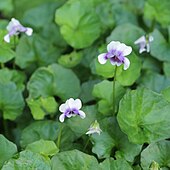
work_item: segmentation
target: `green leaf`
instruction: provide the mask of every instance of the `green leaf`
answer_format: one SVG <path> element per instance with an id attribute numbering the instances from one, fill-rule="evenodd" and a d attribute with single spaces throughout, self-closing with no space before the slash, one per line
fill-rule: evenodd
<path id="1" fill-rule="evenodd" d="M 87 0 L 80 0 L 82 1 L 77 0 L 73 0 L 64 4 L 63 6 L 56 10 L 55 20 L 56 22 L 60 27 L 60 29 L 61 33 L 68 44 L 75 48 L 84 48 L 90 46 L 99 36 L 101 31 L 100 26 L 100 21 L 97 14 L 96 15 L 95 9 L 93 5 L 93 0 L 85 1 Z"/>
<path id="2" fill-rule="evenodd" d="M 5 63 L 9 61 L 15 57 L 15 52 L 9 48 L 10 47 L 0 45 L 0 63 Z"/>
<path id="3" fill-rule="evenodd" d="M 0 69 L 0 82 L 4 84 L 8 84 L 10 82 L 14 82 L 16 85 L 18 90 L 22 90 L 22 92 L 25 88 L 24 82 L 26 78 L 24 73 L 16 70 L 11 70 L 7 68 L 2 68 L 4 69 Z"/>
<path id="4" fill-rule="evenodd" d="M 2 135 L 0 133 L 0 168 L 2 167 L 3 163 L 12 157 L 17 151 L 17 146 L 13 143 L 11 142 Z"/>
<path id="5" fill-rule="evenodd" d="M 161 24 L 163 25 L 161 26 L 166 26 L 170 24 L 170 19 L 169 17 L 170 13 L 169 8 L 170 10 L 170 2 L 169 0 L 165 0 L 161 2 L 162 1 L 156 0 L 147 0 L 145 4 L 144 12 L 144 16 L 152 21 L 152 20 L 156 20 L 157 21 Z"/>
<path id="6" fill-rule="evenodd" d="M 154 39 L 153 43 L 152 41 L 151 44 L 151 55 L 160 61 L 170 61 L 170 47 L 169 43 L 165 40 L 164 36 L 156 29 L 155 29 L 152 34 L 152 35 Z"/>
<path id="7" fill-rule="evenodd" d="M 96 107 L 92 106 L 87 106 L 85 107 L 84 107 L 83 111 L 85 112 L 86 116 L 86 118 L 84 119 L 82 119 L 78 116 L 77 116 L 73 118 L 68 119 L 66 124 L 67 124 L 70 129 L 77 135 L 75 136 L 80 136 L 86 133 L 92 122 L 94 122 L 96 118 L 97 111 Z M 81 124 L 81 128 L 80 126 Z"/>
<path id="8" fill-rule="evenodd" d="M 145 34 L 144 32 L 141 28 L 136 26 L 129 23 L 124 23 L 126 24 L 122 24 L 118 26 L 112 31 L 111 35 L 107 38 L 107 42 L 115 41 L 119 41 L 125 43 L 127 45 L 129 45 L 137 49 L 137 47 L 138 46 L 134 45 L 134 41 L 136 40 L 140 37 Z"/>
<path id="9" fill-rule="evenodd" d="M 12 0 L 7 0 L 5 1 L 0 1 L 0 12 L 1 10 L 4 15 L 5 13 L 5 16 L 9 16 L 9 14 L 11 14 L 13 10 L 13 5 Z"/>
<path id="10" fill-rule="evenodd" d="M 124 169 L 128 170 L 132 170 L 131 166 L 123 159 L 114 160 L 113 158 L 108 158 L 110 159 L 106 159 L 101 163 L 100 164 L 100 169 L 103 170 L 124 170 Z"/>
<path id="11" fill-rule="evenodd" d="M 128 58 L 129 58 L 130 62 L 131 63 L 129 68 L 127 70 L 123 70 L 122 67 L 124 66 L 119 67 L 118 66 L 116 78 L 119 83 L 124 86 L 129 86 L 131 85 L 139 78 L 142 66 L 141 60 L 134 54 L 136 53 L 131 53 L 133 54 L 130 54 Z"/>
<path id="12" fill-rule="evenodd" d="M 169 85 L 170 87 L 170 78 L 168 77 L 164 77 L 166 76 L 153 72 L 146 72 L 142 77 L 140 81 L 140 85 L 144 86 L 150 89 L 159 93 L 162 92 L 160 91 L 168 87 Z"/>
<path id="13" fill-rule="evenodd" d="M 47 121 L 40 121 L 34 122 L 32 123 L 23 130 L 21 136 L 21 140 L 20 142 L 22 147 L 24 147 L 28 145 L 29 144 L 41 139 L 48 140 L 56 140 L 56 139 L 58 135 L 59 126 L 57 122 L 55 121 L 49 121 L 45 120 Z"/>
<path id="14" fill-rule="evenodd" d="M 113 100 L 113 82 L 107 81 L 109 80 L 105 80 L 95 85 L 92 92 L 93 96 L 100 99 L 100 101 L 98 103 L 98 111 L 104 114 L 112 114 Z M 125 93 L 125 89 L 117 82 L 116 83 L 116 97 L 115 95 L 116 103 L 116 107 L 117 107 L 120 100 L 124 94 Z"/>
<path id="15" fill-rule="evenodd" d="M 67 67 L 65 68 L 70 68 L 74 67 L 79 64 L 82 58 L 82 53 L 81 52 L 77 52 L 73 51 L 72 53 L 60 56 L 59 61 L 58 59 L 59 64 L 62 64 L 60 65 Z"/>
<path id="16" fill-rule="evenodd" d="M 26 150 L 27 151 L 23 151 L 19 153 L 19 158 L 15 159 L 11 159 L 7 162 L 6 163 L 2 168 L 2 170 L 30 170 L 35 169 L 39 170 L 37 169 L 46 170 L 51 170 L 50 161 L 50 160 L 46 158 L 46 159 L 42 156 L 40 154 L 34 153 L 30 151 Z"/>
<path id="17" fill-rule="evenodd" d="M 60 55 L 60 51 L 52 44 L 51 44 L 39 35 L 38 35 L 34 33 L 33 36 L 30 37 L 26 36 L 22 36 L 16 49 L 16 61 L 15 61 L 18 66 L 23 69 L 25 68 L 29 68 L 31 67 L 35 69 L 38 67 L 36 66 L 45 66 L 50 64 L 56 62 L 59 55 Z"/>
<path id="18" fill-rule="evenodd" d="M 91 137 L 91 138 L 93 145 L 92 152 L 96 154 L 97 154 L 98 158 L 100 159 L 105 158 L 109 158 L 111 154 L 112 150 L 115 145 L 114 139 L 106 132 L 101 132 L 100 136 L 99 134 L 93 134 Z"/>
<path id="19" fill-rule="evenodd" d="M 61 152 L 57 154 L 53 157 L 51 161 L 52 163 L 52 170 L 60 169 L 63 170 L 81 170 L 79 169 L 88 170 L 98 170 L 99 168 L 98 163 L 95 157 L 89 155 L 81 152 L 77 150 L 71 150 L 73 151 L 69 151 Z"/>
<path id="20" fill-rule="evenodd" d="M 99 80 L 90 80 L 88 81 L 83 83 L 81 87 L 81 90 L 80 97 L 84 104 L 85 103 L 89 102 L 95 99 L 94 98 L 92 95 L 92 91 L 95 84 L 99 82 Z"/>
<path id="21" fill-rule="evenodd" d="M 122 3 L 119 3 L 112 5 L 112 11 L 114 11 L 114 14 L 116 25 L 120 25 L 125 23 L 129 23 L 132 24 L 137 25 L 137 18 L 131 10 L 129 10 L 127 6 L 130 6 L 131 4 L 134 5 L 135 4 L 135 8 L 137 8 L 137 5 L 139 5 L 139 3 L 143 2 L 141 1 L 137 3 L 136 4 L 134 3 L 137 1 L 131 0 L 127 1 L 129 2 L 124 1 L 122 5 Z M 133 2 L 130 2 L 131 1 Z"/>
<path id="22" fill-rule="evenodd" d="M 3 113 L 3 117 L 4 119 L 15 120 L 20 114 L 21 116 L 25 103 L 24 105 L 24 100 L 22 95 L 21 90 L 18 90 L 15 84 L 11 82 L 7 83 L 9 84 L 4 84 L 0 82 L 0 109 L 1 109 Z"/>
<path id="23" fill-rule="evenodd" d="M 170 156 L 169 152 L 170 148 L 170 142 L 168 141 L 162 140 L 162 141 L 155 143 L 150 144 L 149 146 L 142 151 L 141 156 L 141 165 L 143 169 L 148 169 L 150 165 L 152 162 L 153 161 L 157 162 L 159 164 L 160 168 L 164 169 L 165 168 L 169 169 L 170 167 Z"/>
<path id="24" fill-rule="evenodd" d="M 116 12 L 109 7 L 112 5 L 111 2 L 107 1 L 102 1 L 96 4 L 97 8 L 96 6 L 96 11 L 99 17 L 102 24 L 101 23 L 102 31 L 103 32 L 107 31 L 107 29 L 112 29 L 114 27 L 115 23 L 115 19 L 114 15 L 115 13 L 113 12 Z"/>
<path id="25" fill-rule="evenodd" d="M 107 132 L 114 141 L 113 143 L 110 143 L 110 145 L 113 145 L 114 142 L 114 146 L 112 149 L 112 151 L 115 151 L 114 156 L 117 159 L 124 159 L 129 162 L 134 162 L 135 157 L 140 153 L 142 146 L 143 145 L 134 144 L 130 142 L 129 141 L 126 135 L 121 131 L 119 126 L 116 120 L 116 117 L 108 117 L 103 119 L 99 122 L 100 124 L 100 126 L 103 131 L 102 133 L 105 132 L 105 133 Z M 105 150 L 107 155 L 107 145 L 103 145 L 106 149 Z M 104 137 L 101 141 L 105 141 Z M 102 143 L 99 141 L 95 141 L 100 143 Z M 97 146 L 97 143 L 96 144 Z"/>
<path id="26" fill-rule="evenodd" d="M 40 120 L 44 118 L 47 115 L 52 115 L 56 112 L 58 105 L 59 104 L 55 101 L 54 97 L 47 97 L 45 98 L 41 97 L 37 99 L 32 99 L 28 98 L 27 101 L 27 103 L 30 109 L 34 119 L 36 120 Z"/>
<path id="27" fill-rule="evenodd" d="M 164 62 L 163 64 L 163 68 L 164 74 L 168 77 L 170 77 L 170 68 L 169 70 L 170 66 L 170 62 Z"/>
<path id="28" fill-rule="evenodd" d="M 115 66 L 111 65 L 110 61 L 107 61 L 106 64 L 100 64 L 97 59 L 96 57 L 92 62 L 90 66 L 91 68 L 92 73 L 95 74 L 102 76 L 105 78 L 112 78 L 114 75 Z"/>
<path id="29" fill-rule="evenodd" d="M 36 7 L 41 5 L 42 4 L 47 3 L 48 1 L 48 3 L 52 2 L 56 2 L 60 4 L 62 4 L 67 0 L 47 0 L 49 1 L 44 0 L 40 0 L 32 1 L 32 2 L 27 4 L 27 0 L 20 0 L 20 2 L 16 0 L 14 1 L 15 9 L 15 14 L 16 18 L 20 19 L 23 18 L 23 14 L 28 10 Z M 26 4 L 28 5 L 25 5 Z"/>
<path id="30" fill-rule="evenodd" d="M 155 142 L 156 141 L 170 137 L 169 131 L 170 129 L 170 115 L 169 113 L 170 105 L 163 97 L 163 96 L 148 89 L 142 88 L 138 88 L 140 89 L 130 91 L 126 94 L 120 102 L 118 116 L 117 115 L 118 122 L 122 131 L 128 135 L 129 140 L 133 143 L 139 144 Z"/>
<path id="31" fill-rule="evenodd" d="M 71 97 L 75 98 L 78 97 L 78 96 L 80 92 L 80 84 L 79 80 L 72 70 L 67 69 L 57 64 L 54 64 L 50 65 L 46 68 L 44 67 L 37 69 L 31 77 L 28 83 L 29 97 L 32 98 L 37 98 L 41 96 L 43 97 L 54 96 L 58 96 L 62 99 L 65 100 Z"/>
<path id="32" fill-rule="evenodd" d="M 32 8 L 28 10 L 24 13 L 23 20 L 24 23 L 28 25 L 32 25 L 30 26 L 37 29 L 43 29 L 43 28 L 46 24 L 50 24 L 51 26 L 53 19 L 53 15 L 57 7 L 58 7 L 63 3 L 62 1 L 58 2 L 53 2 L 49 3 L 49 0 L 48 2 L 44 4 L 42 3 L 38 6 L 34 8 Z"/>
<path id="33" fill-rule="evenodd" d="M 164 98 L 168 101 L 170 102 L 170 87 L 168 87 L 164 89 L 160 92 L 162 93 Z"/>
<path id="34" fill-rule="evenodd" d="M 41 140 L 33 142 L 33 143 L 27 145 L 26 150 L 29 150 L 33 152 L 38 153 L 45 156 L 52 156 L 59 152 L 59 150 L 54 142 L 49 140 L 42 140 L 41 138 Z"/>

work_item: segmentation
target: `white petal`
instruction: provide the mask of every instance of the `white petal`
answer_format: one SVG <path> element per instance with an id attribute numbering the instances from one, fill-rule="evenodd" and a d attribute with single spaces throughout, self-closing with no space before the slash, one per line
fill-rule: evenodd
<path id="1" fill-rule="evenodd" d="M 106 57 L 105 59 L 106 53 L 103 53 L 98 56 L 98 60 L 100 64 L 105 64 L 107 61 Z"/>
<path id="2" fill-rule="evenodd" d="M 74 107 L 78 109 L 78 110 L 81 109 L 82 105 L 82 103 L 80 99 L 76 99 L 74 102 Z"/>
<path id="3" fill-rule="evenodd" d="M 13 25 L 17 26 L 18 25 L 22 25 L 20 23 L 17 19 L 13 18 L 12 17 L 11 21 L 13 24 Z"/>
<path id="4" fill-rule="evenodd" d="M 33 31 L 33 29 L 31 28 L 26 27 L 28 28 L 26 28 L 27 30 L 25 33 L 29 36 L 31 36 Z"/>
<path id="5" fill-rule="evenodd" d="M 4 41 L 7 41 L 5 42 L 10 43 L 10 38 L 9 34 L 8 34 L 4 36 Z"/>
<path id="6" fill-rule="evenodd" d="M 145 36 L 143 36 L 141 37 L 134 42 L 134 44 L 139 44 L 145 42 L 146 42 L 146 40 Z"/>
<path id="7" fill-rule="evenodd" d="M 89 135 L 95 133 L 95 132 L 94 128 L 93 130 L 89 130 L 88 132 L 85 133 Z"/>
<path id="8" fill-rule="evenodd" d="M 147 48 L 143 47 L 139 49 L 139 53 L 141 54 L 143 52 L 147 50 L 145 49 Z"/>
<path id="9" fill-rule="evenodd" d="M 146 51 L 149 52 L 150 52 L 150 44 L 148 42 L 146 45 Z"/>
<path id="10" fill-rule="evenodd" d="M 65 103 L 66 104 L 61 104 L 59 108 L 60 113 L 61 112 L 65 112 L 68 108 L 68 105 Z"/>
<path id="11" fill-rule="evenodd" d="M 21 25 L 19 21 L 14 18 L 12 18 L 7 27 L 7 30 L 10 31 L 14 28 L 13 27 L 20 25 Z"/>
<path id="12" fill-rule="evenodd" d="M 154 40 L 153 36 L 150 35 L 149 38 L 149 42 L 152 42 Z"/>
<path id="13" fill-rule="evenodd" d="M 68 104 L 69 108 L 75 108 L 71 106 L 74 106 L 74 101 L 76 101 L 72 98 L 69 99 L 65 102 Z"/>
<path id="14" fill-rule="evenodd" d="M 83 119 L 87 116 L 86 115 L 83 111 L 79 110 L 79 114 L 82 119 Z"/>
<path id="15" fill-rule="evenodd" d="M 117 48 L 120 44 L 120 42 L 118 41 L 111 41 L 107 46 L 107 51 L 109 52 L 113 50 L 116 50 Z"/>
<path id="16" fill-rule="evenodd" d="M 125 57 L 124 60 L 124 70 L 127 70 L 129 68 L 130 64 L 130 63 L 129 59 Z"/>
<path id="17" fill-rule="evenodd" d="M 132 52 L 132 48 L 131 47 L 126 45 L 122 43 L 121 46 L 120 52 L 121 50 L 123 54 L 123 56 L 127 56 L 128 55 Z"/>
<path id="18" fill-rule="evenodd" d="M 65 116 L 64 114 L 61 114 L 59 118 L 60 122 L 64 122 Z"/>

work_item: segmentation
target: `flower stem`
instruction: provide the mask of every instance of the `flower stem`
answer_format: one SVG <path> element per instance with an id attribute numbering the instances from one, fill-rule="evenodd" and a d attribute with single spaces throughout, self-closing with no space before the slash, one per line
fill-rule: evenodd
<path id="1" fill-rule="evenodd" d="M 149 32 L 153 32 L 156 22 L 154 18 L 151 23 L 151 24 Z"/>
<path id="2" fill-rule="evenodd" d="M 85 150 L 88 145 L 90 140 L 90 135 L 88 139 L 89 140 L 87 140 L 85 145 L 83 149 L 84 152 Z"/>
<path id="3" fill-rule="evenodd" d="M 4 63 L 1 63 L 1 68 L 4 68 L 5 67 Z"/>
<path id="4" fill-rule="evenodd" d="M 16 52 L 16 48 L 17 44 L 16 42 L 17 36 L 14 36 L 14 47 L 13 47 L 15 52 Z M 15 59 L 13 62 L 13 69 L 15 69 Z"/>
<path id="5" fill-rule="evenodd" d="M 114 74 L 113 85 L 113 115 L 115 115 L 115 109 L 116 101 L 115 103 L 116 90 L 115 88 L 116 78 L 117 66 L 115 66 Z"/>
<path id="6" fill-rule="evenodd" d="M 57 142 L 57 147 L 60 148 L 61 138 L 63 126 L 61 126 L 59 132 Z"/>

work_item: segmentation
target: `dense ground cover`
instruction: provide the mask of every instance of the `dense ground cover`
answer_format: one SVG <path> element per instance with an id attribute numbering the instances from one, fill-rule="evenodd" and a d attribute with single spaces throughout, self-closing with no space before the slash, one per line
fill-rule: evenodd
<path id="1" fill-rule="evenodd" d="M 170 49 L 170 0 L 65 0 L 10 0 L 0 0 L 0 130 L 0 169 L 5 170 L 30 170 L 34 169 L 43 170 L 82 170 L 120 170 L 149 170 L 157 170 L 161 168 L 165 170 L 170 169 Z"/>

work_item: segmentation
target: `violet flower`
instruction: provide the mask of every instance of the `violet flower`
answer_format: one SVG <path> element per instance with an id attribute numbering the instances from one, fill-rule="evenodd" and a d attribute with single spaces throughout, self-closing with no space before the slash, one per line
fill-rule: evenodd
<path id="1" fill-rule="evenodd" d="M 79 116 L 80 116 L 83 120 L 86 116 L 84 112 L 80 110 L 82 106 L 82 103 L 80 99 L 73 100 L 75 99 L 71 98 L 69 99 L 63 104 L 61 104 L 59 108 L 60 112 L 64 113 L 62 114 L 61 114 L 59 118 L 60 122 L 64 122 L 64 121 L 66 117 L 70 118 L 70 117 L 78 115 Z"/>
<path id="2" fill-rule="evenodd" d="M 10 37 L 15 35 L 19 35 L 17 34 L 24 32 L 26 35 L 31 36 L 33 31 L 33 29 L 28 27 L 23 27 L 25 26 L 21 25 L 19 21 L 14 18 L 13 17 L 7 26 L 8 34 L 4 36 L 4 42 L 5 40 L 8 44 L 10 41 Z"/>
<path id="3" fill-rule="evenodd" d="M 100 64 L 104 64 L 108 61 L 106 60 L 110 60 L 111 64 L 114 65 L 119 66 L 123 64 L 124 64 L 124 70 L 127 70 L 129 68 L 130 64 L 129 58 L 124 57 L 128 55 L 132 52 L 132 48 L 130 46 L 126 46 L 126 45 L 117 41 L 113 41 L 111 42 L 107 45 L 107 53 L 103 53 L 98 56 L 98 60 Z"/>
<path id="4" fill-rule="evenodd" d="M 145 51 L 148 52 L 150 52 L 150 42 L 151 42 L 155 39 L 150 35 L 145 35 L 147 36 L 142 36 L 133 43 L 135 44 L 139 44 L 140 49 L 139 47 L 139 53 L 141 53 Z"/>
<path id="5" fill-rule="evenodd" d="M 96 119 L 95 122 L 91 124 L 90 129 L 89 127 L 88 132 L 85 133 L 89 135 L 96 133 L 100 135 L 100 134 L 102 131 L 100 128 L 99 124 Z"/>

